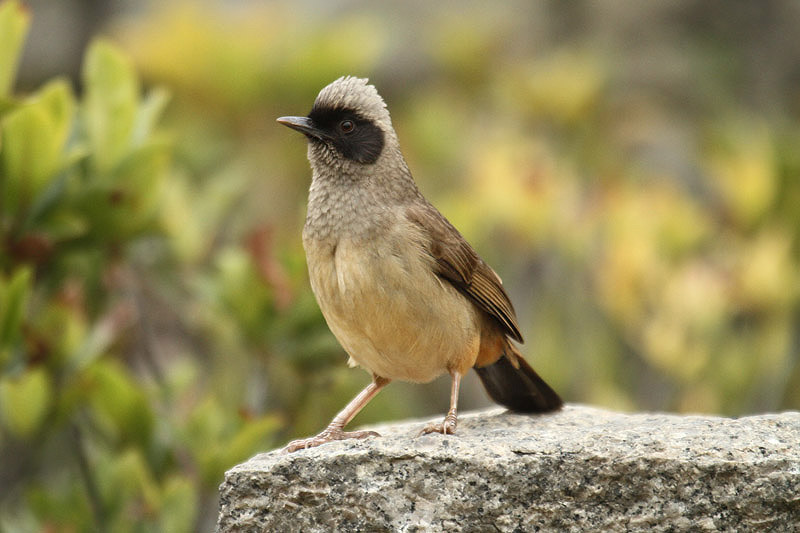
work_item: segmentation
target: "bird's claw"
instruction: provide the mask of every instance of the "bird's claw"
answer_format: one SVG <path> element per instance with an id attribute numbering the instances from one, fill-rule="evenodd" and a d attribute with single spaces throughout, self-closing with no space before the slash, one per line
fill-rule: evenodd
<path id="1" fill-rule="evenodd" d="M 449 413 L 441 423 L 431 423 L 426 426 L 418 433 L 417 437 L 432 433 L 440 433 L 445 435 L 450 434 L 455 434 L 457 425 L 457 419 L 455 414 Z"/>
<path id="2" fill-rule="evenodd" d="M 292 441 L 283 449 L 287 452 L 292 452 L 303 449 L 315 447 L 333 441 L 351 439 L 361 439 L 371 437 L 380 437 L 379 433 L 372 431 L 354 431 L 346 432 L 336 428 L 328 428 L 316 436 Z"/>

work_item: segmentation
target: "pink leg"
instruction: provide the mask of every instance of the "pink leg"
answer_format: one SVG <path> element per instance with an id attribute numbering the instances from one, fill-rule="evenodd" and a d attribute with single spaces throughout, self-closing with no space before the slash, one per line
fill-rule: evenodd
<path id="1" fill-rule="evenodd" d="M 360 431 L 346 432 L 342 429 L 361 411 L 378 392 L 391 381 L 388 379 L 375 376 L 373 381 L 363 390 L 341 411 L 332 420 L 325 430 L 313 437 L 292 441 L 284 449 L 289 452 L 318 446 L 327 442 L 355 438 L 365 438 L 371 436 L 380 436 L 374 431 Z"/>
<path id="2" fill-rule="evenodd" d="M 450 408 L 442 423 L 432 423 L 426 426 L 417 436 L 430 433 L 454 434 L 457 426 L 457 407 L 460 383 L 461 378 L 461 374 L 453 372 L 452 375 L 451 396 L 450 401 Z"/>

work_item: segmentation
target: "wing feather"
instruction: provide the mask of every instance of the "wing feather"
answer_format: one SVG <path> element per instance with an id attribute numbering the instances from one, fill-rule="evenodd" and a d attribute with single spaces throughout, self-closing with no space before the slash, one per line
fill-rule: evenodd
<path id="1" fill-rule="evenodd" d="M 417 204 L 409 207 L 407 213 L 408 219 L 417 224 L 430 239 L 428 252 L 436 261 L 436 274 L 449 282 L 457 289 L 470 299 L 481 309 L 497 320 L 511 338 L 519 342 L 523 341 L 516 318 L 514 309 L 498 275 L 480 257 L 449 221 L 430 204 L 422 205 Z"/>

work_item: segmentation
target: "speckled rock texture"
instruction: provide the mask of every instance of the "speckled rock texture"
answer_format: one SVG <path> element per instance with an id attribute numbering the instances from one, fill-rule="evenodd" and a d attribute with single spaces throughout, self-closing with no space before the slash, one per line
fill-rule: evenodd
<path id="1" fill-rule="evenodd" d="M 790 412 L 734 419 L 714 417 L 655 414 L 624 414 L 571 404 L 556 414 L 533 416 L 514 414 L 498 409 L 461 415 L 457 435 L 414 437 L 426 422 L 414 421 L 376 427 L 383 437 L 332 443 L 290 454 L 279 451 L 261 454 L 227 472 L 221 491 L 218 532 L 437 531 L 460 532 L 594 531 L 629 532 L 725 531 L 800 532 L 800 413 Z"/>

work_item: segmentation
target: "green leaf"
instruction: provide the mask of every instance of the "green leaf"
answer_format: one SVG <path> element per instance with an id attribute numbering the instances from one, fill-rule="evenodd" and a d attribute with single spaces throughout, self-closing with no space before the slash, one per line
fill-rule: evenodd
<path id="1" fill-rule="evenodd" d="M 146 141 L 154 131 L 157 123 L 160 119 L 170 99 L 169 91 L 163 88 L 156 88 L 148 93 L 146 97 L 142 102 L 136 117 L 132 139 L 134 146 L 140 146 Z"/>
<path id="2" fill-rule="evenodd" d="M 32 184 L 38 189 L 33 192 L 30 205 L 24 204 L 23 209 L 27 210 L 27 216 L 21 227 L 22 230 L 32 230 L 36 227 L 40 227 L 41 218 L 64 203 L 65 179 L 70 166 L 74 165 L 81 153 L 75 149 L 65 151 L 68 139 L 74 126 L 75 102 L 70 85 L 66 80 L 56 79 L 46 84 L 31 101 L 45 113 L 48 124 L 47 130 L 50 138 L 49 145 L 40 147 L 43 150 L 50 152 L 50 167 L 42 170 L 45 174 L 37 183 Z M 55 226 L 56 234 L 62 234 L 60 226 Z"/>
<path id="3" fill-rule="evenodd" d="M 5 117 L 2 130 L 3 135 L 0 153 L 0 168 L 5 176 L 2 194 L 3 205 L 10 214 L 21 213 L 27 209 L 37 196 L 54 178 L 61 163 L 61 153 L 66 136 L 60 130 L 64 129 L 63 124 L 57 124 L 48 113 L 50 108 L 56 105 L 57 95 L 51 92 L 47 100 L 38 100 L 14 110 Z M 61 102 L 62 107 L 68 105 Z"/>
<path id="4" fill-rule="evenodd" d="M 198 493 L 192 480 L 187 477 L 171 476 L 164 484 L 159 502 L 161 513 L 160 530 L 166 533 L 177 533 L 194 530 L 196 517 L 199 508 Z"/>
<path id="5" fill-rule="evenodd" d="M 187 419 L 184 437 L 196 459 L 202 479 L 211 487 L 218 482 L 226 469 L 262 449 L 266 449 L 273 441 L 276 431 L 282 427 L 282 422 L 276 415 L 268 414 L 253 420 L 244 421 L 238 417 L 232 416 L 216 397 L 209 396 L 197 406 Z"/>
<path id="6" fill-rule="evenodd" d="M 0 418 L 5 426 L 11 433 L 20 438 L 27 438 L 33 435 L 40 427 L 48 412 L 53 399 L 53 394 L 51 380 L 44 367 L 29 369 L 18 377 L 6 377 L 0 381 Z"/>
<path id="7" fill-rule="evenodd" d="M 161 190 L 170 163 L 171 145 L 159 142 L 152 142 L 137 149 L 123 158 L 105 182 L 95 183 L 85 190 L 80 202 L 81 209 L 90 221 L 93 234 L 102 240 L 115 240 L 128 238 L 140 234 L 149 229 L 151 223 L 155 221 L 156 209 L 161 198 Z"/>
<path id="8" fill-rule="evenodd" d="M 36 310 L 31 319 L 32 335 L 47 348 L 47 357 L 48 365 L 62 369 L 62 365 L 70 361 L 86 341 L 86 333 L 88 328 L 86 316 L 75 308 L 57 300 L 52 300 L 43 306 L 37 306 Z M 67 373 L 62 373 L 59 377 L 65 377 Z"/>
<path id="9" fill-rule="evenodd" d="M 7 112 L 19 106 L 18 100 L 11 97 L 6 97 L 0 96 L 0 118 Z"/>
<path id="10" fill-rule="evenodd" d="M 78 213 L 65 209 L 48 215 L 45 220 L 39 221 L 37 226 L 55 242 L 68 240 L 77 238 L 86 234 L 88 230 L 88 224 L 84 218 Z"/>
<path id="11" fill-rule="evenodd" d="M 30 23 L 29 11 L 16 1 L 10 1 L 0 2 L 0 97 L 4 98 L 9 95 L 15 78 L 20 56 L 21 49 Z"/>
<path id="12" fill-rule="evenodd" d="M 105 354 L 113 343 L 117 338 L 117 333 L 113 320 L 107 319 L 103 320 L 99 320 L 95 323 L 88 334 L 84 337 L 80 346 L 74 350 L 70 363 L 72 371 L 78 371 L 87 368 Z"/>
<path id="13" fill-rule="evenodd" d="M 126 511 L 126 507 L 154 510 L 158 508 L 160 491 L 146 458 L 140 448 L 131 446 L 112 453 L 105 453 L 94 462 L 94 474 L 101 499 L 109 511 L 109 531 L 118 532 L 155 531 L 145 525 L 150 522 L 150 511 L 139 514 L 134 523 Z"/>
<path id="14" fill-rule="evenodd" d="M 6 361 L 12 348 L 21 339 L 21 326 L 30 289 L 31 281 L 31 271 L 25 267 L 17 270 L 7 285 L 0 279 L 0 368 Z"/>
<path id="15" fill-rule="evenodd" d="M 135 382 L 124 367 L 113 361 L 103 359 L 87 369 L 88 386 L 90 390 L 90 401 L 95 420 L 99 426 L 104 428 L 112 438 L 140 443 L 144 443 L 149 439 L 154 421 L 151 410 L 144 392 Z"/>
<path id="16" fill-rule="evenodd" d="M 115 184 L 128 190 L 136 200 L 132 206 L 136 211 L 144 212 L 149 215 L 159 196 L 161 183 L 163 182 L 171 160 L 171 144 L 155 140 L 138 148 L 122 160 L 113 174 L 113 180 Z"/>
<path id="17" fill-rule="evenodd" d="M 86 90 L 85 107 L 86 126 L 96 169 L 102 173 L 111 170 L 120 160 L 130 147 L 135 123 L 140 89 L 139 82 L 129 58 L 107 41 L 97 40 L 90 45 L 86 55 L 82 76 Z"/>
<path id="18" fill-rule="evenodd" d="M 222 465 L 235 464 L 246 459 L 267 443 L 274 444 L 276 432 L 283 426 L 283 421 L 276 415 L 267 414 L 255 420 L 249 421 L 240 428 L 233 438 L 227 441 L 225 446 L 221 449 L 223 461 Z M 221 478 L 227 466 L 223 466 L 223 471 L 217 472 L 217 479 Z"/>
<path id="19" fill-rule="evenodd" d="M 76 103 L 70 84 L 66 79 L 56 78 L 45 85 L 38 93 L 38 98 L 46 110 L 52 124 L 57 144 L 63 148 L 73 127 Z"/>

